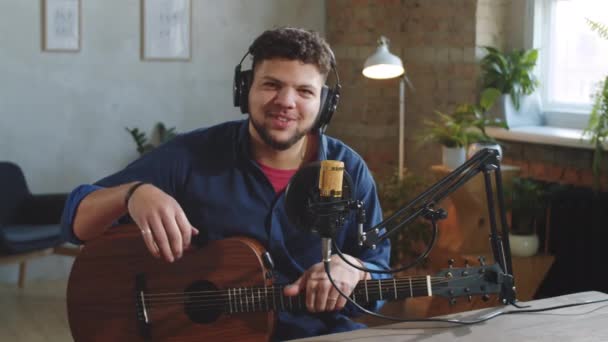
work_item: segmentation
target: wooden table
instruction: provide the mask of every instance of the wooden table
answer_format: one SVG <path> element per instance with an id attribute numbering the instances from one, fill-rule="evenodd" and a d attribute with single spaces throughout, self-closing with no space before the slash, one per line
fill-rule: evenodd
<path id="1" fill-rule="evenodd" d="M 372 341 L 392 342 L 415 341 L 451 342 L 456 341 L 478 342 L 485 341 L 545 341 L 549 342 L 564 341 L 608 341 L 608 295 L 600 292 L 591 291 L 520 303 L 534 309 L 545 308 L 553 306 L 599 300 L 607 300 L 604 302 L 560 309 L 539 313 L 528 313 L 505 315 L 498 316 L 482 323 L 471 325 L 446 327 L 445 323 L 398 323 L 355 331 L 303 339 L 296 341 L 355 341 L 359 342 Z M 500 308 L 483 309 L 446 316 L 448 318 L 464 320 L 472 320 L 495 314 L 501 311 L 514 311 L 521 310 L 511 306 L 498 307 Z"/>

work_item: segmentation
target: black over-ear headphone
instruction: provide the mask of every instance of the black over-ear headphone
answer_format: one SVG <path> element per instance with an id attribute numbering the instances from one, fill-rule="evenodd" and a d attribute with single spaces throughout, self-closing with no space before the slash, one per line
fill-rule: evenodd
<path id="1" fill-rule="evenodd" d="M 318 116 L 317 123 L 314 128 L 319 130 L 320 133 L 324 133 L 338 105 L 340 97 L 340 91 L 341 87 L 335 61 L 335 56 L 330 49 L 331 59 L 330 64 L 336 79 L 336 84 L 332 89 L 325 85 L 323 86 L 320 101 L 320 110 Z M 249 70 L 241 71 L 241 66 L 246 57 L 251 53 L 251 47 L 235 68 L 235 72 L 233 86 L 233 102 L 235 107 L 240 107 L 241 113 L 245 114 L 249 113 L 248 100 L 248 94 L 253 81 L 253 70 Z"/>

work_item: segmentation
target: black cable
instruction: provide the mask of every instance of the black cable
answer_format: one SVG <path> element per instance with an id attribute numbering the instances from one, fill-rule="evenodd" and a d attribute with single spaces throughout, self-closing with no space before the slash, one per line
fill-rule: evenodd
<path id="1" fill-rule="evenodd" d="M 598 300 L 581 302 L 568 304 L 559 305 L 545 308 L 537 309 L 515 310 L 507 311 L 503 312 L 504 315 L 511 314 L 535 313 L 553 310 L 564 308 L 579 306 L 604 302 L 608 302 L 608 299 L 601 299 L 603 300 Z"/>
<path id="2" fill-rule="evenodd" d="M 486 317 L 479 319 L 470 321 L 466 321 L 451 319 L 428 318 L 420 319 L 407 319 L 390 316 L 383 315 L 364 308 L 353 300 L 342 291 L 340 289 L 334 281 L 330 273 L 330 268 L 329 261 L 324 261 L 324 267 L 329 280 L 332 285 L 338 292 L 342 297 L 346 298 L 348 302 L 352 304 L 361 311 L 369 315 L 383 319 L 399 322 L 434 322 L 449 323 L 457 325 L 470 325 L 480 323 L 488 320 L 498 315 L 498 313 L 495 315 L 490 315 Z"/>
<path id="3" fill-rule="evenodd" d="M 434 328 L 449 328 L 458 325 L 472 325 L 484 322 L 502 315 L 516 314 L 535 313 L 565 308 L 599 303 L 608 302 L 608 299 L 589 301 L 560 305 L 539 309 L 516 310 L 504 311 L 497 311 L 478 319 L 466 321 L 464 320 L 435 318 L 407 319 L 380 314 L 364 308 L 349 297 L 335 284 L 330 272 L 330 261 L 324 261 L 324 268 L 330 282 L 342 297 L 346 298 L 348 302 L 352 304 L 362 312 L 375 317 L 397 322 L 407 322 L 418 323 L 431 322 L 448 323 L 453 325 L 447 326 L 443 326 L 431 327 Z M 420 329 L 420 327 L 400 327 L 396 329 Z"/>
<path id="4" fill-rule="evenodd" d="M 422 262 L 428 255 L 434 246 L 437 238 L 438 229 L 437 227 L 436 220 L 431 220 L 433 228 L 432 233 L 431 239 L 427 248 L 424 253 L 420 255 L 414 260 L 408 264 L 395 269 L 383 270 L 368 269 L 368 268 L 357 265 L 354 264 L 345 258 L 334 238 L 332 241 L 333 248 L 336 252 L 337 255 L 349 265 L 352 267 L 365 272 L 380 274 L 392 274 L 400 272 L 405 270 Z"/>

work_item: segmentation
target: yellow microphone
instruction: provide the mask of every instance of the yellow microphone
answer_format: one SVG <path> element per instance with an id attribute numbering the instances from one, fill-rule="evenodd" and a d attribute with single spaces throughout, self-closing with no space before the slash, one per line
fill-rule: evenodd
<path id="1" fill-rule="evenodd" d="M 337 199 L 342 200 L 342 192 L 344 169 L 344 164 L 342 161 L 330 160 L 321 161 L 319 176 L 319 193 L 321 202 L 330 202 Z M 331 248 L 332 242 L 331 237 L 323 236 L 323 234 L 321 239 L 322 245 L 322 257 L 324 262 L 329 262 L 331 258 Z M 327 220 L 322 220 L 323 224 L 328 225 L 328 232 L 333 233 L 339 224 L 339 217 L 331 215 Z"/>
<path id="2" fill-rule="evenodd" d="M 325 199 L 338 198 L 342 198 L 342 191 L 344 168 L 344 164 L 342 161 L 330 160 L 323 160 L 321 162 L 319 178 L 319 187 L 320 197 Z"/>

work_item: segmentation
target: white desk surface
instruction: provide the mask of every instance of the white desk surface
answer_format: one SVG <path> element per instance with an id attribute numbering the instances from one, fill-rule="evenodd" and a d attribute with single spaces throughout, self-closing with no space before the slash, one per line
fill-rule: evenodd
<path id="1" fill-rule="evenodd" d="M 528 313 L 504 315 L 499 316 L 482 323 L 467 326 L 439 327 L 446 324 L 433 322 L 427 323 L 396 323 L 343 333 L 327 335 L 298 340 L 296 341 L 355 341 L 359 342 L 372 341 L 390 342 L 395 341 L 467 341 L 472 342 L 493 341 L 548 341 L 552 342 L 571 341 L 608 341 L 608 301 L 600 303 L 590 304 L 537 313 Z M 531 305 L 530 309 L 535 309 L 580 302 L 608 299 L 608 294 L 593 291 L 571 294 L 557 297 L 518 303 L 522 305 Z M 444 317 L 465 320 L 471 320 L 498 311 L 520 310 L 512 306 L 478 310 L 450 315 Z"/>

